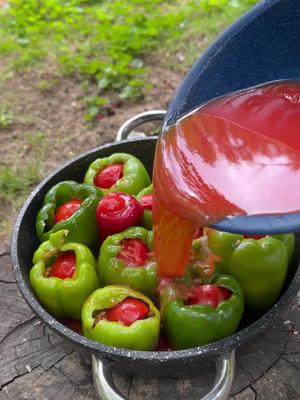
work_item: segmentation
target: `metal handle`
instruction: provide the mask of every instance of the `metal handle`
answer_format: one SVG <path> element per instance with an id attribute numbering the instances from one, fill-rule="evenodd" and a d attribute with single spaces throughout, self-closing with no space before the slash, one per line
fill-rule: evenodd
<path id="1" fill-rule="evenodd" d="M 131 132 L 137 127 L 144 124 L 145 123 L 156 120 L 163 120 L 166 114 L 166 110 L 151 110 L 153 111 L 148 111 L 138 114 L 135 116 L 126 121 L 120 128 L 117 134 L 115 141 L 119 141 L 122 140 L 127 139 Z M 139 136 L 147 136 L 145 135 L 139 134 Z"/>
<path id="2" fill-rule="evenodd" d="M 217 358 L 215 362 L 216 364 L 216 377 L 213 385 L 211 389 L 201 400 L 225 400 L 229 397 L 234 378 L 235 358 L 235 350 L 232 351 L 223 356 Z M 103 359 L 99 359 L 92 353 L 92 365 L 94 382 L 100 399 L 105 400 L 127 400 L 118 390 L 115 386 L 112 378 L 112 374 L 109 362 Z"/>

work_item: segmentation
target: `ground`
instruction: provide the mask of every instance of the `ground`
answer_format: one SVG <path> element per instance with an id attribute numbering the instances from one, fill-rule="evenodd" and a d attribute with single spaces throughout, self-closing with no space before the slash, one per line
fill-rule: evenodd
<path id="1" fill-rule="evenodd" d="M 1 102 L 6 104 L 8 109 L 13 110 L 12 123 L 6 128 L 1 128 L 0 165 L 11 165 L 15 173 L 22 177 L 25 169 L 30 175 L 29 179 L 37 181 L 49 173 L 60 164 L 84 151 L 108 142 L 113 141 L 120 126 L 129 118 L 142 111 L 154 109 L 166 109 L 170 100 L 182 78 L 182 73 L 173 72 L 156 63 L 151 66 L 148 78 L 153 86 L 141 101 L 121 105 L 104 117 L 90 124 L 84 120 L 84 111 L 82 100 L 84 95 L 82 87 L 76 79 L 66 78 L 54 79 L 53 74 L 30 72 L 21 74 L 15 73 L 5 79 L 0 80 L 0 93 L 6 95 Z M 0 220 L 2 220 L 2 228 L 0 232 L 1 240 L 8 240 L 13 222 L 17 215 L 18 209 L 24 200 L 24 196 L 20 197 L 13 208 L 10 202 L 4 200 L 0 212 Z M 53 83 L 46 90 L 40 88 L 39 83 L 47 81 L 48 78 Z M 5 67 L 5 62 L 0 69 L 0 76 Z M 95 89 L 91 82 L 90 87 L 91 93 Z"/>

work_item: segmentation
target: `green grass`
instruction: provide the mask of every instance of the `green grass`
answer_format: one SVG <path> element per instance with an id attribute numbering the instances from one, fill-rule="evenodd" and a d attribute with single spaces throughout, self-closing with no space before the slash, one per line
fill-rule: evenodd
<path id="1" fill-rule="evenodd" d="M 209 46 L 218 35 L 243 14 L 256 4 L 258 3 L 258 0 L 189 0 L 185 2 L 185 12 L 187 16 L 182 23 L 183 25 L 179 41 L 170 36 L 165 43 L 165 48 L 167 48 L 167 65 L 174 70 L 186 72 L 199 57 L 202 52 Z M 180 62 L 178 62 L 177 55 L 180 55 Z"/>
<path id="2" fill-rule="evenodd" d="M 42 166 L 43 162 L 44 151 L 49 148 L 48 140 L 44 134 L 40 132 L 29 132 L 24 134 L 24 138 L 18 146 L 19 152 L 22 147 L 27 155 L 27 160 L 24 165 L 24 159 L 20 164 L 16 161 L 12 166 L 0 165 L 0 199 L 10 202 L 13 202 L 18 195 L 28 194 L 30 188 L 40 180 L 43 174 L 43 170 Z"/>
<path id="3" fill-rule="evenodd" d="M 0 129 L 3 128 L 8 128 L 13 122 L 13 115 L 11 111 L 6 107 L 0 105 Z"/>
<path id="4" fill-rule="evenodd" d="M 49 147 L 48 140 L 44 134 L 40 132 L 29 132 L 24 134 L 21 143 L 15 143 L 15 144 L 21 154 L 21 148 L 26 155 L 27 155 L 25 161 L 23 157 L 18 163 L 18 156 L 16 159 L 11 165 L 4 165 L 0 164 L 0 203 L 4 205 L 0 211 L 0 234 L 4 232 L 10 231 L 12 224 L 17 212 L 30 192 L 32 187 L 38 183 L 44 175 L 44 158 L 45 152 Z"/>
<path id="5" fill-rule="evenodd" d="M 14 220 L 20 208 L 29 194 L 32 187 L 36 185 L 41 180 L 42 174 L 42 162 L 39 160 L 29 161 L 25 164 L 19 165 L 15 167 L 5 166 L 0 166 L 0 203 L 2 204 L 2 208 L 0 211 L 0 237 L 10 233 Z"/>
<path id="6" fill-rule="evenodd" d="M 105 104 L 106 93 L 112 90 L 116 91 L 121 99 L 139 98 L 147 87 L 143 78 L 146 66 L 144 61 L 145 55 L 156 48 L 168 48 L 171 55 L 178 50 L 185 52 L 185 66 L 190 65 L 199 54 L 199 43 L 205 39 L 205 46 L 225 26 L 254 4 L 257 0 L 175 0 L 171 1 L 149 0 L 104 0 L 100 1 L 86 0 L 10 0 L 10 9 L 0 16 L 0 37 L 6 37 L 0 43 L 0 55 L 12 55 L 9 68 L 19 71 L 29 68 L 39 68 L 54 64 L 58 66 L 60 73 L 78 77 L 82 79 L 88 78 L 98 83 L 100 99 L 95 99 L 92 112 L 88 112 L 88 120 Z M 47 90 L 47 82 L 41 82 L 41 90 Z"/>
<path id="7" fill-rule="evenodd" d="M 0 199 L 7 202 L 14 202 L 16 198 L 21 195 L 26 195 L 28 191 L 28 188 L 39 181 L 40 177 L 39 171 L 41 165 L 39 161 L 34 161 L 22 166 L 22 168 L 15 169 L 11 167 L 5 166 L 0 166 Z"/>
<path id="8" fill-rule="evenodd" d="M 178 27 L 183 17 L 172 2 L 133 0 L 127 1 L 119 0 L 98 2 L 94 1 L 74 0 L 69 1 L 57 0 L 11 0 L 11 6 L 8 13 L 2 15 L 0 36 L 6 37 L 6 41 L 1 41 L 0 52 L 4 55 L 15 54 L 11 61 L 11 68 L 19 71 L 33 67 L 40 63 L 51 63 L 58 64 L 61 73 L 76 76 L 86 76 L 97 82 L 100 91 L 117 90 L 122 98 L 138 96 L 145 82 L 138 77 L 144 72 L 144 64 L 141 57 L 158 44 L 160 40 L 169 35 L 176 36 L 180 31 Z"/>

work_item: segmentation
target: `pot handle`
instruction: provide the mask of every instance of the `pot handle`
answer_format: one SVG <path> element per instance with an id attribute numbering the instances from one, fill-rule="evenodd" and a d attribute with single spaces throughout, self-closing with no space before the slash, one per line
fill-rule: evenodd
<path id="1" fill-rule="evenodd" d="M 136 115 L 133 117 L 127 120 L 120 128 L 117 134 L 115 141 L 119 141 L 127 139 L 133 129 L 145 123 L 155 120 L 163 120 L 166 114 L 166 110 L 152 110 L 150 111 L 146 111 Z M 146 136 L 146 135 L 139 132 L 137 137 L 141 137 Z"/>
<path id="2" fill-rule="evenodd" d="M 209 392 L 205 396 L 200 399 L 203 400 L 225 400 L 229 397 L 234 377 L 235 359 L 235 349 L 217 358 L 215 362 L 216 364 L 216 377 L 213 385 Z M 127 400 L 127 398 L 122 395 L 115 386 L 112 378 L 112 374 L 110 364 L 107 360 L 98 358 L 92 353 L 92 365 L 94 381 L 98 395 L 101 400 Z"/>

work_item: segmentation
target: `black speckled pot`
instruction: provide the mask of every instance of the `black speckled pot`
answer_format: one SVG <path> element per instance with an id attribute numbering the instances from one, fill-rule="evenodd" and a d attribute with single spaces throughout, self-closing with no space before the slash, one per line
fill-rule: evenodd
<path id="1" fill-rule="evenodd" d="M 35 220 L 37 212 L 41 208 L 44 195 L 53 185 L 62 180 L 71 179 L 81 182 L 88 166 L 95 158 L 107 156 L 115 152 L 128 152 L 140 158 L 151 174 L 156 138 L 147 138 L 108 144 L 85 153 L 73 160 L 65 164 L 41 182 L 31 194 L 24 205 L 17 219 L 13 234 L 11 252 L 13 269 L 19 289 L 27 302 L 39 318 L 55 331 L 77 346 L 78 350 L 88 353 L 93 353 L 109 361 L 114 370 L 127 374 L 164 377 L 189 376 L 197 374 L 206 362 L 244 343 L 263 331 L 283 309 L 287 308 L 299 288 L 300 278 L 300 268 L 298 264 L 300 253 L 300 241 L 298 237 L 296 252 L 285 283 L 280 299 L 269 311 L 255 320 L 253 316 L 247 321 L 243 321 L 240 331 L 233 335 L 223 340 L 200 347 L 187 350 L 167 352 L 148 352 L 132 351 L 103 345 L 89 340 L 70 330 L 56 320 L 44 310 L 37 300 L 30 286 L 28 277 L 30 268 L 32 264 L 32 256 L 39 243 L 35 231 Z"/>

